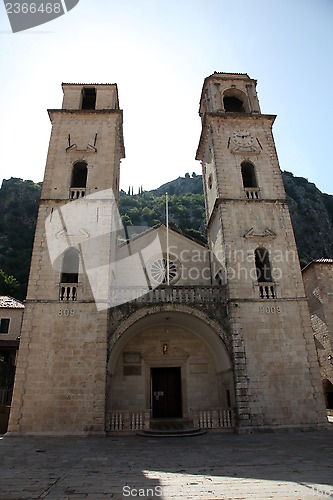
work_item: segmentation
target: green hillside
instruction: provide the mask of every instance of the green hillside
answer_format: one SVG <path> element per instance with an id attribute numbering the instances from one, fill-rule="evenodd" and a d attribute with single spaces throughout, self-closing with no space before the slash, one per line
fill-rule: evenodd
<path id="1" fill-rule="evenodd" d="M 0 294 L 11 294 L 22 300 L 25 297 L 41 187 L 41 183 L 36 184 L 28 180 L 12 178 L 3 181 L 0 191 L 0 272 Z M 185 176 L 169 182 L 152 191 L 144 191 L 140 188 L 140 194 L 130 195 L 121 190 L 119 207 L 124 226 L 152 226 L 165 221 L 165 192 L 169 193 L 169 218 L 171 226 L 181 230 L 184 234 L 205 242 L 205 211 L 201 176 L 185 174 Z M 333 257 L 333 196 L 324 194 L 312 183 L 305 179 L 283 171 L 283 178 L 288 198 L 297 246 L 302 267 L 315 258 Z"/>

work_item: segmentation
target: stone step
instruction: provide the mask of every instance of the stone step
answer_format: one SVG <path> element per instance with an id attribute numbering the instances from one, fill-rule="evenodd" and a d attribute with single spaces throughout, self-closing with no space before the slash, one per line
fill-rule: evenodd
<path id="1" fill-rule="evenodd" d="M 177 428 L 164 428 L 156 429 L 152 428 L 143 430 L 137 433 L 137 435 L 149 437 L 187 437 L 201 435 L 207 432 L 205 429 L 189 427 L 184 426 Z"/>
<path id="2" fill-rule="evenodd" d="M 150 428 L 138 432 L 138 434 L 142 436 L 157 437 L 186 437 L 200 435 L 207 433 L 205 429 L 193 427 L 193 421 L 188 419 L 180 418 L 164 418 L 160 419 L 152 419 L 150 423 Z"/>

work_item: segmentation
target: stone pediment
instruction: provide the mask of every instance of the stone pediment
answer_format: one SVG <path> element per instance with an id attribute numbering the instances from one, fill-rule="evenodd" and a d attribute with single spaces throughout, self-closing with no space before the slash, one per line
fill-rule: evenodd
<path id="1" fill-rule="evenodd" d="M 231 148 L 230 149 L 231 153 L 236 154 L 240 154 L 244 155 L 244 153 L 252 155 L 258 155 L 261 151 L 260 149 L 253 145 L 249 146 L 234 146 Z"/>
<path id="2" fill-rule="evenodd" d="M 97 152 L 97 148 L 89 144 L 84 148 L 83 149 L 78 147 L 76 143 L 73 143 L 72 145 L 66 148 L 66 152 L 71 152 L 90 153 L 95 153 Z"/>
<path id="3" fill-rule="evenodd" d="M 244 238 L 249 239 L 247 238 L 263 239 L 270 240 L 268 239 L 273 239 L 276 237 L 276 233 L 275 233 L 271 230 L 267 228 L 263 231 L 261 231 L 255 232 L 254 228 L 250 228 L 244 235 Z"/>
<path id="4" fill-rule="evenodd" d="M 80 228 L 78 232 L 70 234 L 67 229 L 68 228 L 63 228 L 55 233 L 55 237 L 58 239 L 59 238 L 66 238 L 70 237 L 73 238 L 77 237 L 81 237 L 82 235 L 87 238 L 90 238 L 90 235 L 86 229 L 82 228 Z"/>

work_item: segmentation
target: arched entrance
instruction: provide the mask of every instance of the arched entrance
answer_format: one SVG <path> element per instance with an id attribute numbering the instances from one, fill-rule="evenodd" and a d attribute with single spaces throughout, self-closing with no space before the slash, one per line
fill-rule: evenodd
<path id="1" fill-rule="evenodd" d="M 325 396 L 326 408 L 329 409 L 333 409 L 333 384 L 328 379 L 324 379 L 322 382 L 323 386 L 324 396 Z"/>
<path id="2" fill-rule="evenodd" d="M 148 427 L 156 419 L 167 419 L 176 418 L 186 420 L 197 426 L 214 427 L 231 427 L 231 409 L 234 405 L 233 371 L 229 354 L 221 337 L 209 322 L 187 312 L 161 310 L 157 312 L 140 312 L 140 316 L 127 319 L 128 326 L 120 333 L 116 331 L 113 336 L 117 341 L 112 343 L 109 355 L 107 399 L 107 430 L 136 430 L 143 427 Z"/>

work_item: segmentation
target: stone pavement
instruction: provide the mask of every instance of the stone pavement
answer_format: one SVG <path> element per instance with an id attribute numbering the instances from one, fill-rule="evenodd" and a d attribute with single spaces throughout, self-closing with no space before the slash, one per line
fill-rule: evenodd
<path id="1" fill-rule="evenodd" d="M 302 499 L 333 498 L 333 431 L 252 434 L 240 435 L 235 434 L 209 433 L 199 436 L 183 438 L 155 438 L 134 436 L 99 438 L 94 437 L 78 438 L 22 437 L 0 436 L 0 500 L 37 499 L 99 500 L 132 498 L 186 499 Z"/>

